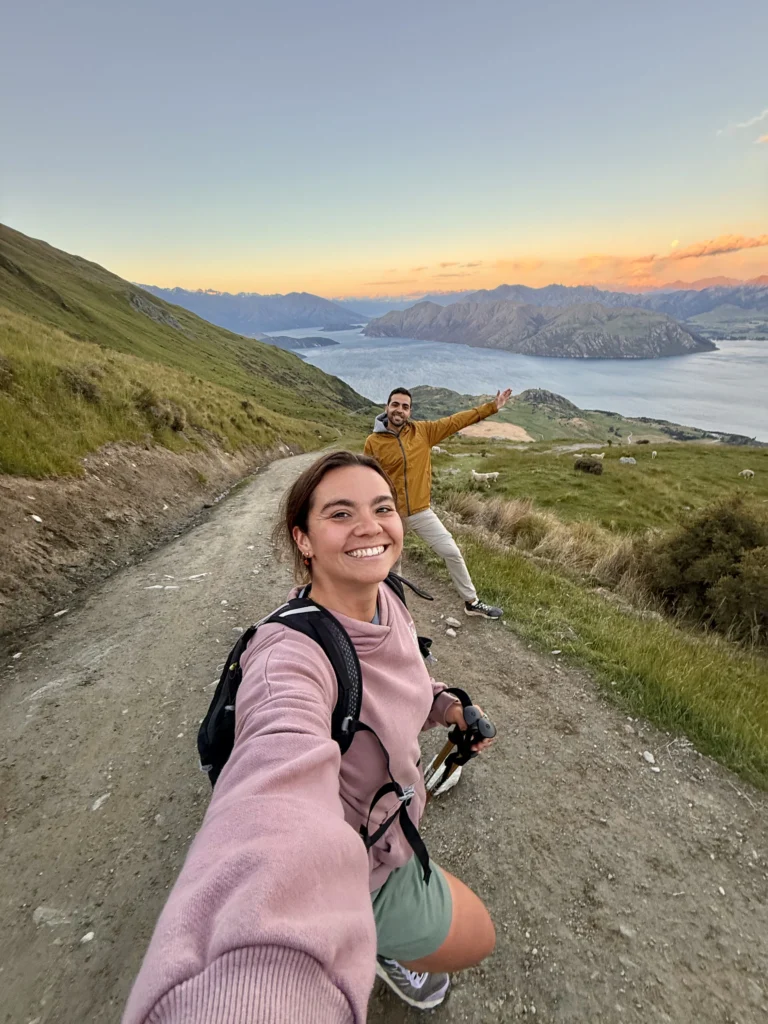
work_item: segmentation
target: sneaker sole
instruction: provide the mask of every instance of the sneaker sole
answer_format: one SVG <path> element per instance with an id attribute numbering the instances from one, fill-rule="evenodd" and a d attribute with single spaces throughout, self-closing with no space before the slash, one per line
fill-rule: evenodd
<path id="1" fill-rule="evenodd" d="M 427 1002 L 414 1000 L 409 997 L 397 986 L 377 961 L 376 968 L 376 973 L 398 997 L 412 1007 L 417 1009 L 426 1010 L 435 1008 L 443 1003 L 450 987 L 450 977 L 446 982 L 444 987 L 441 992 L 437 993 Z"/>
<path id="2" fill-rule="evenodd" d="M 497 621 L 502 618 L 503 614 L 497 616 L 493 616 L 486 613 L 482 611 L 476 610 L 471 610 L 465 607 L 464 611 L 467 616 L 471 616 L 482 617 L 489 619 L 493 621 Z"/>

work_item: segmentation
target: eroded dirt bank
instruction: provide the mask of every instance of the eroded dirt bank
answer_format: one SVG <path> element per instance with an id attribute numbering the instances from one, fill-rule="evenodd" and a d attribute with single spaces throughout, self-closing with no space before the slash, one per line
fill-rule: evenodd
<path id="1" fill-rule="evenodd" d="M 232 455 L 213 446 L 207 451 L 174 453 L 161 446 L 114 443 L 83 459 L 83 477 L 41 480 L 0 475 L 0 652 L 14 634 L 76 601 L 83 587 L 96 583 L 186 527 L 207 504 L 216 500 L 226 489 L 267 463 L 290 453 L 286 445 L 274 450 L 247 449 Z"/>

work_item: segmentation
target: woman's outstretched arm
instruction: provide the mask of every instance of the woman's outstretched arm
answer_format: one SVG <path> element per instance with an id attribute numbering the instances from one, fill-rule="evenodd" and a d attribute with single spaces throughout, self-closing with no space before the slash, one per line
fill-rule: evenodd
<path id="1" fill-rule="evenodd" d="M 160 918 L 125 1012 L 123 1024 L 292 1024 L 363 1024 L 374 978 L 376 941 L 370 897 L 368 858 L 361 839 L 345 821 L 339 794 L 340 750 L 329 734 L 337 684 L 327 660 L 314 642 L 280 626 L 264 627 L 243 658 L 243 677 L 236 705 L 236 738 L 233 752 L 218 781 L 211 803 Z"/>

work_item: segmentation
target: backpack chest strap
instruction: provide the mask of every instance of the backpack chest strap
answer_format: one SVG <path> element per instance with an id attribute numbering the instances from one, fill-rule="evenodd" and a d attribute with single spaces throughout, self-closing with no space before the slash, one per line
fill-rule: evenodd
<path id="1" fill-rule="evenodd" d="M 421 865 L 425 884 L 429 884 L 431 872 L 428 852 L 423 840 L 408 813 L 408 808 L 415 793 L 414 786 L 402 787 L 392 775 L 388 751 L 374 730 L 360 721 L 347 723 L 353 733 L 360 731 L 368 732 L 375 738 L 384 756 L 387 771 L 390 781 L 382 785 L 372 799 L 365 824 L 359 828 L 367 851 L 371 849 L 385 834 L 398 818 L 404 835 Z M 375 807 L 382 798 L 392 792 L 398 799 L 398 806 L 392 814 L 384 820 L 372 834 L 370 830 L 371 817 Z"/>

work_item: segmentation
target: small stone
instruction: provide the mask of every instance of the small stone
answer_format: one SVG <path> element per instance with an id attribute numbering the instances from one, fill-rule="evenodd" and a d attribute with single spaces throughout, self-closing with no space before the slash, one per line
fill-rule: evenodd
<path id="1" fill-rule="evenodd" d="M 652 766 L 650 770 L 654 773 L 660 773 L 661 770 L 659 766 Z"/>
<path id="2" fill-rule="evenodd" d="M 635 731 L 633 727 L 628 724 L 624 724 L 623 729 L 624 733 L 628 735 L 634 735 Z"/>
<path id="3" fill-rule="evenodd" d="M 43 906 L 39 906 L 34 910 L 32 915 L 34 924 L 38 926 L 44 924 L 52 928 L 70 923 L 70 919 L 64 911 L 53 908 Z"/>
<path id="4" fill-rule="evenodd" d="M 17 660 L 22 656 L 22 652 L 20 651 L 15 653 L 14 653 L 12 657 L 12 660 Z"/>
<path id="5" fill-rule="evenodd" d="M 560 649 L 555 649 L 551 651 L 552 656 L 553 655 L 559 655 L 562 653 Z"/>
<path id="6" fill-rule="evenodd" d="M 460 628 L 461 624 L 460 621 L 453 617 L 446 617 L 445 622 L 446 626 L 456 629 Z"/>
<path id="7" fill-rule="evenodd" d="M 80 944 L 85 944 L 91 942 L 95 937 L 95 933 L 92 931 L 88 931 L 90 932 L 85 933 L 80 940 Z"/>
<path id="8" fill-rule="evenodd" d="M 655 764 L 655 757 L 651 752 L 647 750 L 643 752 L 642 756 L 645 762 L 652 765 Z"/>
<path id="9" fill-rule="evenodd" d="M 36 522 L 38 523 L 42 523 L 42 519 L 39 515 L 35 514 L 31 514 L 31 518 Z"/>
<path id="10" fill-rule="evenodd" d="M 54 612 L 53 617 L 58 618 L 66 614 L 70 610 L 67 608 Z"/>
<path id="11" fill-rule="evenodd" d="M 719 892 L 721 896 L 725 896 L 725 891 L 723 887 L 721 885 L 718 889 Z"/>
<path id="12" fill-rule="evenodd" d="M 228 603 L 229 602 L 225 599 L 224 599 L 220 602 L 222 606 L 226 606 Z"/>
<path id="13" fill-rule="evenodd" d="M 629 926 L 623 923 L 619 924 L 619 931 L 622 936 L 628 939 L 632 939 L 636 937 L 636 931 Z"/>
<path id="14" fill-rule="evenodd" d="M 446 631 L 446 635 L 452 638 L 456 638 L 457 636 L 455 629 L 449 627 Z"/>
<path id="15" fill-rule="evenodd" d="M 96 811 L 100 809 L 109 797 L 111 793 L 107 792 L 98 798 L 94 801 L 91 807 L 92 811 Z"/>

